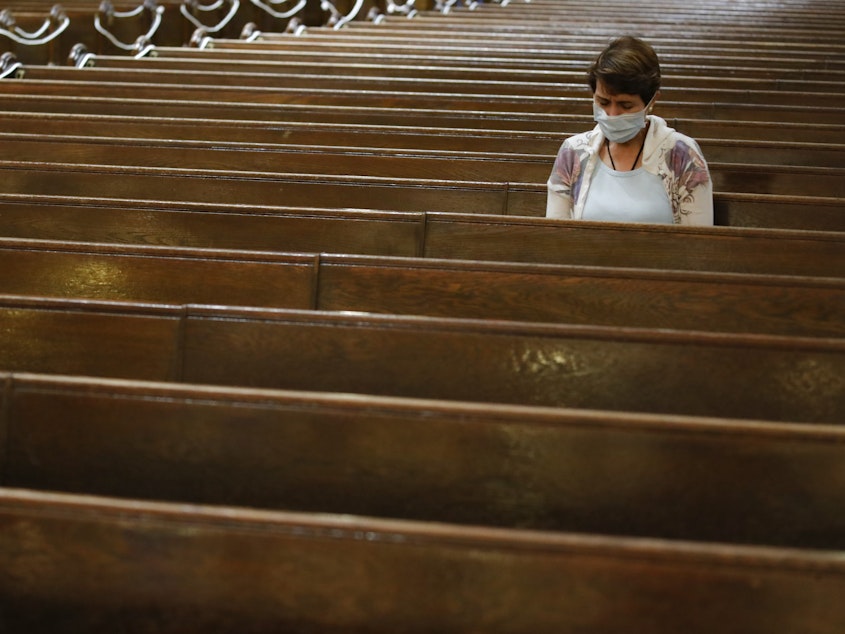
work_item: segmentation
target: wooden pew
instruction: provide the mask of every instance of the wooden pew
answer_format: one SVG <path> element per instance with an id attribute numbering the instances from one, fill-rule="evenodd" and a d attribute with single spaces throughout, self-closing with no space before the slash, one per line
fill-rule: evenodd
<path id="1" fill-rule="evenodd" d="M 533 63 L 554 62 L 560 59 L 562 51 L 569 61 L 569 68 L 584 69 L 593 60 L 605 43 L 576 58 L 569 52 L 561 50 L 559 46 L 552 46 L 546 52 L 538 53 L 533 46 L 504 48 L 486 46 L 482 43 L 454 43 L 437 47 L 426 37 L 414 42 L 403 36 L 378 42 L 368 34 L 357 41 L 342 41 L 340 37 L 304 43 L 293 38 L 270 40 L 268 35 L 258 46 L 263 49 L 302 52 L 305 48 L 313 54 L 355 58 L 361 53 L 376 53 L 391 54 L 398 59 L 428 50 L 438 63 L 441 58 L 453 58 L 453 63 L 473 55 L 485 54 L 493 58 L 501 57 Z M 750 60 L 746 57 L 731 57 L 715 53 L 709 57 L 693 55 L 673 60 L 666 59 L 670 72 L 686 72 L 689 66 L 701 64 L 708 67 L 706 75 L 731 74 L 742 76 L 755 76 L 761 79 L 774 79 L 780 74 L 789 79 L 801 78 L 824 81 L 832 78 L 824 73 L 812 72 L 806 74 L 806 69 L 829 68 L 836 78 L 845 70 L 845 64 L 840 58 L 804 56 L 793 54 L 783 59 L 760 59 Z M 215 42 L 212 46 L 228 49 L 256 49 L 254 42 L 246 43 L 228 42 L 221 45 Z M 630 27 L 622 27 L 615 35 Z"/>
<path id="2" fill-rule="evenodd" d="M 364 516 L 593 534 L 841 551 L 845 538 L 839 529 L 845 489 L 836 478 L 845 445 L 842 427 L 667 416 L 297 392 L 14 374 L 5 381 L 5 421 L 3 486 L 150 500 Z"/>
<path id="3" fill-rule="evenodd" d="M 367 62 L 377 65 L 407 65 L 415 67 L 435 65 L 439 68 L 487 68 L 491 66 L 517 70 L 540 70 L 558 73 L 582 72 L 592 59 L 573 59 L 566 53 L 549 56 L 518 56 L 509 51 L 507 55 L 488 50 L 482 55 L 461 51 L 456 52 L 421 48 L 404 48 L 399 57 L 393 47 L 356 47 L 352 50 L 331 50 L 317 42 L 305 38 L 301 41 L 292 39 L 276 42 L 262 35 L 258 40 L 250 41 L 207 38 L 204 48 L 188 49 L 183 52 L 186 57 L 217 53 L 237 59 L 270 59 L 292 63 L 308 62 L 317 57 L 324 62 L 339 64 L 349 63 L 351 58 L 363 63 Z M 832 69 L 821 70 L 809 65 L 802 68 L 783 68 L 773 61 L 765 66 L 742 65 L 730 67 L 725 85 L 730 85 L 732 76 L 749 79 L 772 80 L 783 78 L 787 86 L 791 81 L 828 82 L 842 77 L 843 71 Z M 667 81 L 684 81 L 726 74 L 725 67 L 709 63 L 709 58 L 702 60 L 700 55 L 698 59 L 689 59 L 661 65 L 667 72 Z M 170 56 L 175 49 L 157 46 L 149 55 Z M 593 57 L 613 35 L 609 35 L 602 41 L 594 44 Z M 768 45 L 789 48 L 789 42 L 780 40 Z M 574 35 L 564 34 L 558 39 L 563 42 Z M 707 40 L 707 46 L 714 47 L 712 40 Z M 181 49 L 173 55 L 183 55 Z M 440 28 L 445 28 L 448 23 L 442 23 Z M 671 38 L 677 41 L 677 33 Z"/>
<path id="4" fill-rule="evenodd" d="M 293 206 L 339 207 L 409 211 L 433 210 L 478 213 L 514 213 L 542 215 L 545 209 L 545 185 L 493 182 L 326 175 L 241 172 L 230 170 L 204 170 L 103 165 L 85 165 L 12 162 L 0 161 L 4 193 L 70 196 L 93 196 L 116 199 L 213 203 L 224 202 L 246 205 L 262 205 L 276 201 Z"/>
<path id="5" fill-rule="evenodd" d="M 811 623 L 815 634 L 836 634 L 845 616 L 839 597 L 845 592 L 845 570 L 838 553 L 618 538 L 340 516 L 271 512 L 239 508 L 158 503 L 7 489 L 0 490 L 0 516 L 5 527 L 0 566 L 0 589 L 7 602 L 2 617 L 9 628 L 40 634 L 62 628 L 90 632 L 112 632 L 130 624 L 134 632 L 317 631 L 397 632 L 410 627 L 427 631 L 535 633 L 541 631 L 579 631 L 589 634 L 623 630 L 634 634 L 684 632 L 703 634 L 724 628 L 726 622 L 748 634 L 767 634 L 778 629 L 799 630 Z"/>
<path id="6" fill-rule="evenodd" d="M 293 174 L 223 170 L 103 165 L 78 165 L 65 163 L 0 161 L 0 173 L 3 177 L 3 194 L 19 195 L 77 196 L 127 200 L 166 201 L 214 204 L 220 202 L 251 206 L 277 201 L 289 206 L 335 207 L 399 211 L 431 211 L 540 217 L 545 214 L 546 184 L 493 181 L 411 178 L 361 175 L 345 176 L 330 174 Z M 802 228 L 825 231 L 845 230 L 845 198 L 723 193 L 714 194 L 717 223 L 733 222 L 742 217 L 745 208 L 751 208 L 756 226 Z M 746 166 L 751 174 L 755 166 Z M 760 213 L 761 202 L 766 214 Z M 758 185 L 753 180 L 748 187 Z"/>
<path id="7" fill-rule="evenodd" d="M 824 337 L 845 336 L 845 280 L 788 276 L 771 276 L 526 264 L 431 260 L 366 256 L 289 254 L 13 240 L 0 237 L 0 266 L 5 272 L 0 284 L 2 294 L 179 304 L 203 303 L 274 308 L 308 309 L 520 321 Z"/>
<path id="8" fill-rule="evenodd" d="M 226 144 L 247 149 L 273 148 L 277 146 L 324 146 L 462 151 L 470 156 L 475 152 L 540 156 L 550 163 L 567 136 L 589 129 L 591 121 L 563 121 L 558 131 L 547 131 L 482 129 L 403 125 L 373 125 L 350 123 L 325 123 L 254 121 L 215 119 L 160 117 L 130 117 L 90 114 L 19 112 L 0 113 L 0 133 L 7 142 L 21 141 L 64 142 L 82 141 L 74 137 L 85 137 L 102 144 L 108 138 L 136 144 L 140 138 L 161 145 L 175 144 L 179 141 L 215 142 L 217 148 L 224 149 Z M 845 153 L 845 143 L 801 143 L 768 139 L 769 133 L 761 126 L 761 135 L 746 139 L 697 138 L 709 161 L 719 163 L 781 164 L 805 166 L 839 167 Z M 723 130 L 714 125 L 709 133 L 732 134 L 733 127 L 727 121 Z M 768 126 L 773 133 L 778 129 L 774 126 Z"/>
<path id="9" fill-rule="evenodd" d="M 37 135 L 4 135 L 0 134 L 0 139 L 9 155 L 20 162 L 152 167 L 177 169 L 222 170 L 233 168 L 238 172 L 252 172 L 270 174 L 320 174 L 388 178 L 446 180 L 523 184 L 546 184 L 555 157 L 504 153 L 477 154 L 458 150 L 428 150 L 329 146 L 302 146 L 226 147 L 216 143 L 199 144 L 195 142 L 164 139 L 91 139 Z M 813 196 L 845 199 L 845 168 L 709 162 L 714 191 L 721 193 L 737 192 L 797 196 L 811 191 Z"/>
<path id="10" fill-rule="evenodd" d="M 590 128 L 588 121 L 565 124 L 555 132 L 460 128 L 445 129 L 432 127 L 331 123 L 236 121 L 217 119 L 158 117 L 130 117 L 58 113 L 7 113 L 0 113 L 0 135 L 7 140 L 28 139 L 34 134 L 49 136 L 51 141 L 75 141 L 74 137 L 87 137 L 102 142 L 106 139 L 145 139 L 156 142 L 193 141 L 197 144 L 213 144 L 216 148 L 271 149 L 278 147 L 325 146 L 410 149 L 432 151 L 460 151 L 471 157 L 473 153 L 542 156 L 551 165 L 564 137 Z M 828 167 L 840 167 L 845 156 L 845 143 L 802 143 L 763 139 L 696 138 L 708 160 L 719 163 L 771 164 Z"/>
<path id="11" fill-rule="evenodd" d="M 214 250 L 142 246 L 117 246 L 104 244 L 0 239 L 0 260 L 5 273 L 0 285 L 0 293 L 179 304 L 199 303 L 308 309 L 314 308 L 319 255 L 252 251 Z"/>
<path id="12" fill-rule="evenodd" d="M 533 98 L 577 99 L 589 96 L 589 90 L 582 78 L 575 82 L 565 83 L 557 78 L 548 78 L 544 81 L 528 81 L 515 78 L 497 79 L 436 77 L 416 77 L 412 75 L 348 74 L 328 67 L 321 73 L 316 69 L 298 74 L 289 70 L 282 64 L 258 69 L 239 61 L 224 61 L 185 60 L 180 62 L 155 58 L 114 57 L 93 59 L 94 65 L 79 69 L 68 69 L 68 79 L 92 79 L 86 76 L 92 73 L 94 81 L 123 82 L 152 82 L 212 85 L 216 87 L 231 86 L 253 87 L 278 86 L 287 90 L 296 88 L 301 90 L 332 89 L 372 92 L 376 91 L 403 96 L 405 92 L 455 94 L 463 98 L 473 95 L 484 95 L 497 98 L 515 95 Z M 661 102 L 717 102 L 727 104 L 759 104 L 769 108 L 776 105 L 805 106 L 809 103 L 824 109 L 841 108 L 842 88 L 822 92 L 767 90 L 762 87 L 729 86 L 709 87 L 667 85 L 661 88 Z M 56 77 L 52 70 L 26 67 L 24 77 L 31 79 L 52 79 Z"/>
<path id="13" fill-rule="evenodd" d="M 822 36 L 841 31 L 840 23 L 831 21 L 830 17 L 842 15 L 841 7 L 822 1 L 803 3 L 777 2 L 758 7 L 725 2 L 704 2 L 693 5 L 679 5 L 675 3 L 655 3 L 644 5 L 642 13 L 622 18 L 612 7 L 599 6 L 584 2 L 568 2 L 564 5 L 552 0 L 533 4 L 529 9 L 516 2 L 476 16 L 475 8 L 464 6 L 449 12 L 449 22 L 520 27 L 527 24 L 541 26 L 546 20 L 559 18 L 549 29 L 572 30 L 583 35 L 613 34 L 615 25 L 624 24 L 653 24 L 655 30 L 671 33 L 671 26 L 681 26 L 693 36 L 709 36 L 716 41 L 737 36 L 737 32 L 757 40 L 765 40 L 774 35 L 784 34 L 792 40 L 812 42 L 813 29 L 818 30 Z M 601 18 L 601 24 L 594 23 L 594 18 Z M 726 28 L 714 32 L 713 26 Z"/>
<path id="14" fill-rule="evenodd" d="M 411 90 L 386 93 L 383 89 L 364 90 L 351 87 L 293 87 L 273 85 L 248 86 L 230 85 L 211 84 L 188 84 L 183 73 L 131 71 L 92 68 L 83 70 L 65 67 L 32 67 L 25 67 L 25 79 L 10 79 L 0 83 L 5 94 L 34 94 L 96 97 L 195 100 L 207 99 L 211 89 L 216 102 L 247 101 L 279 104 L 336 105 L 368 107 L 446 108 L 453 111 L 513 111 L 525 114 L 551 114 L 563 112 L 585 115 L 591 112 L 590 98 L 574 97 L 456 93 L 421 93 Z M 660 115 L 670 118 L 712 118 L 746 120 L 768 119 L 796 123 L 842 124 L 845 119 L 845 110 L 840 106 L 767 105 L 763 103 L 734 103 L 714 101 L 662 101 Z"/>
<path id="15" fill-rule="evenodd" d="M 599 266 L 842 278 L 845 273 L 845 233 L 730 227 L 694 228 L 552 220 L 540 218 L 436 213 L 256 206 L 129 200 L 120 201 L 78 197 L 12 196 L 0 194 L 0 234 L 10 237 L 112 243 L 269 251 L 324 252 L 376 255 Z M 811 215 L 803 216 L 808 225 Z"/>
<path id="16" fill-rule="evenodd" d="M 676 56 L 708 56 L 720 53 L 752 59 L 776 58 L 790 51 L 808 55 L 827 53 L 841 53 L 841 23 L 834 20 L 843 14 L 828 4 L 809 21 L 798 17 L 793 13 L 787 17 L 783 7 L 771 8 L 776 23 L 763 24 L 770 17 L 757 8 L 742 12 L 724 7 L 703 7 L 693 15 L 683 15 L 676 5 L 638 7 L 642 13 L 620 16 L 618 12 L 587 4 L 569 2 L 546 10 L 536 5 L 531 7 L 515 6 L 476 13 L 468 11 L 445 16 L 432 12 L 421 13 L 415 20 L 389 19 L 378 26 L 361 20 L 352 23 L 341 35 L 353 41 L 363 35 L 372 37 L 377 41 L 407 35 L 410 42 L 431 33 L 436 39 L 468 40 L 494 47 L 524 44 L 541 49 L 556 45 L 591 58 L 610 39 L 625 31 L 649 34 L 651 42 L 663 52 L 668 60 Z M 307 31 L 306 36 L 329 35 L 328 28 L 314 28 Z M 683 29 L 690 40 L 678 41 L 677 29 Z M 286 39 L 271 32 L 267 39 Z M 787 50 L 781 50 L 779 38 L 783 38 Z"/>
<path id="17" fill-rule="evenodd" d="M 838 422 L 845 412 L 845 342 L 841 339 L 789 337 L 439 318 L 202 306 L 118 303 L 7 296 L 2 299 L 0 352 L 4 371 L 65 374 L 267 388 L 360 393 L 421 398 L 804 422 Z"/>
<path id="18" fill-rule="evenodd" d="M 815 259 L 815 271 L 821 275 L 839 276 L 837 271 L 845 271 L 840 262 L 838 238 L 832 233 L 728 228 L 639 227 L 629 224 L 570 222 L 538 218 L 523 218 L 483 215 L 430 214 L 426 221 L 425 253 L 427 257 L 531 262 L 570 263 L 604 266 L 615 262 L 645 268 L 753 271 L 787 274 L 810 273 L 810 269 L 802 269 L 807 263 L 803 256 L 790 257 L 808 246 L 806 259 Z M 813 223 L 812 211 L 801 216 L 806 227 Z M 616 252 L 622 254 L 622 260 L 613 260 Z"/>
<path id="19" fill-rule="evenodd" d="M 841 281 L 771 276 L 756 277 L 609 269 L 580 269 L 551 265 L 479 264 L 472 262 L 458 262 L 375 259 L 371 257 L 338 255 L 321 257 L 316 309 L 337 311 L 356 310 L 383 313 L 582 324 L 627 327 L 672 328 L 710 331 L 841 337 L 845 334 L 845 289 Z"/>
<path id="20" fill-rule="evenodd" d="M 654 45 L 680 54 L 691 50 L 705 54 L 714 52 L 712 47 L 750 56 L 780 53 L 780 36 L 788 47 L 805 53 L 823 49 L 841 50 L 841 41 L 835 38 L 843 30 L 835 18 L 842 17 L 841 8 L 827 3 L 811 12 L 799 12 L 795 3 L 770 4 L 764 8 L 724 3 L 698 3 L 691 12 L 675 3 L 659 3 L 639 7 L 636 15 L 621 15 L 610 8 L 584 3 L 555 3 L 533 3 L 531 7 L 516 3 L 480 11 L 463 6 L 445 16 L 433 11 L 420 11 L 413 21 L 387 16 L 379 26 L 391 34 L 400 33 L 419 34 L 433 31 L 439 36 L 467 35 L 483 39 L 500 35 L 509 40 L 527 39 L 540 42 L 551 42 L 591 50 L 615 36 L 625 27 L 641 32 L 651 27 Z M 350 23 L 347 33 L 357 35 L 373 30 L 373 25 L 363 20 Z M 673 36 L 681 27 L 689 38 L 688 49 Z M 326 29 L 309 29 L 306 35 L 313 35 Z"/>
<path id="21" fill-rule="evenodd" d="M 228 125 L 242 125 L 244 129 L 257 125 L 320 124 L 356 124 L 372 126 L 401 126 L 405 128 L 468 129 L 476 133 L 492 129 L 502 133 L 515 131 L 558 135 L 561 143 L 567 135 L 590 129 L 595 124 L 587 114 L 571 114 L 504 112 L 462 112 L 447 109 L 381 108 L 287 104 L 277 105 L 245 101 L 229 103 L 208 99 L 162 101 L 157 99 L 50 95 L 39 94 L 40 83 L 18 84 L 14 94 L 4 94 L 2 89 L 9 85 L 0 81 L 0 101 L 4 113 L 25 113 L 46 118 L 62 113 L 100 117 L 119 116 L 135 118 L 163 117 L 174 121 L 184 119 L 228 120 Z M 845 143 L 845 125 L 740 120 L 688 119 L 670 118 L 669 122 L 673 127 L 696 138 L 767 140 L 808 143 Z M 35 86 L 34 93 L 18 92 L 21 88 Z"/>
<path id="22" fill-rule="evenodd" d="M 0 129 L 4 135 L 43 134 L 56 140 L 64 136 L 94 137 L 98 139 L 115 138 L 189 140 L 202 143 L 230 144 L 255 149 L 280 145 L 307 145 L 460 151 L 490 154 L 519 154 L 545 156 L 551 163 L 562 142 L 567 136 L 589 129 L 591 122 L 564 122 L 556 132 L 461 128 L 447 128 L 389 125 L 378 126 L 350 123 L 326 123 L 254 121 L 230 121 L 222 119 L 129 116 L 61 113 L 11 112 L 0 112 Z M 801 143 L 769 139 L 762 132 L 758 138 L 696 138 L 708 160 L 716 162 L 829 167 L 841 167 L 845 154 L 845 143 Z M 724 130 L 712 129 L 709 133 L 733 134 L 732 128 L 726 125 Z"/>
<path id="23" fill-rule="evenodd" d="M 328 58 L 321 54 L 308 54 L 306 44 L 299 53 L 287 50 L 264 49 L 260 41 L 245 49 L 218 48 L 212 40 L 211 46 L 203 49 L 186 47 L 153 47 L 144 59 L 128 60 L 123 57 L 90 54 L 86 59 L 87 66 L 110 67 L 131 67 L 139 63 L 150 69 L 190 70 L 200 64 L 205 69 L 257 73 L 309 74 L 427 79 L 503 81 L 508 82 L 535 82 L 574 85 L 586 90 L 584 68 L 575 68 L 571 59 L 532 63 L 529 59 L 518 65 L 503 59 L 475 58 L 459 64 L 447 58 L 402 60 L 385 59 L 383 53 L 362 51 L 352 59 L 342 57 Z M 754 69 L 748 69 L 750 77 L 744 75 L 745 69 L 732 71 L 731 76 L 715 76 L 712 67 L 708 75 L 677 71 L 670 65 L 662 74 L 662 81 L 667 88 L 728 89 L 781 92 L 842 93 L 842 84 L 829 78 L 823 79 L 821 70 L 818 78 L 807 79 L 802 72 L 799 79 L 757 77 Z M 600 50 L 603 44 L 597 44 L 596 51 Z"/>

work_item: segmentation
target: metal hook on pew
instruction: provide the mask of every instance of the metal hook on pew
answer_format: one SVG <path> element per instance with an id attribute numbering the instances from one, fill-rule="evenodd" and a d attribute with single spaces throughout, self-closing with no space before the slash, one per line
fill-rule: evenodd
<path id="1" fill-rule="evenodd" d="M 285 30 L 285 33 L 294 34 L 292 35 L 298 36 L 302 35 L 306 30 L 307 28 L 298 17 L 293 17 L 289 22 Z"/>
<path id="2" fill-rule="evenodd" d="M 5 52 L 0 57 L 0 79 L 6 79 L 11 77 L 19 79 L 24 77 L 23 65 L 19 62 L 14 54 L 10 52 Z"/>
<path id="3" fill-rule="evenodd" d="M 198 27 L 193 33 L 189 42 L 189 47 L 201 49 L 209 48 L 213 48 L 213 38 L 210 37 L 204 27 Z"/>
<path id="4" fill-rule="evenodd" d="M 94 63 L 95 55 L 89 52 L 86 46 L 82 43 L 76 43 L 71 49 L 68 56 L 68 64 L 77 68 L 94 67 Z"/>
<path id="5" fill-rule="evenodd" d="M 224 0 L 219 0 L 213 4 L 205 6 L 200 4 L 195 0 L 184 0 L 180 7 L 180 11 L 184 17 L 198 28 L 203 28 L 209 33 L 215 33 L 223 29 L 230 22 L 237 12 L 239 8 L 239 0 L 230 0 L 231 6 L 226 16 L 223 17 L 217 25 L 211 27 L 203 24 L 189 11 L 188 6 L 197 11 L 203 11 L 208 12 L 217 10 L 224 4 Z"/>
<path id="6" fill-rule="evenodd" d="M 5 10 L 1 13 L 2 19 L 1 24 L 10 26 L 13 30 L 6 29 L 0 26 L 0 35 L 4 35 L 15 42 L 23 45 L 36 46 L 48 43 L 57 38 L 60 34 L 66 30 L 70 23 L 70 20 L 64 12 L 55 12 L 55 6 L 50 17 L 45 22 L 36 32 L 31 34 L 18 28 L 15 24 L 12 14 Z M 58 26 L 44 37 L 41 37 L 47 29 L 58 21 Z"/>
<path id="7" fill-rule="evenodd" d="M 138 37 L 134 44 L 134 59 L 140 59 L 144 57 L 157 57 L 157 53 L 155 51 L 155 47 L 149 39 L 148 37 L 142 35 Z"/>
<path id="8" fill-rule="evenodd" d="M 241 32 L 239 39 L 243 40 L 247 42 L 252 42 L 256 41 L 261 37 L 262 33 L 254 22 L 249 22 L 245 24 Z"/>
<path id="9" fill-rule="evenodd" d="M 371 22 L 375 24 L 379 24 L 383 23 L 386 17 L 376 6 L 370 8 L 367 14 L 367 21 Z"/>
<path id="10" fill-rule="evenodd" d="M 331 14 L 327 24 L 333 27 L 334 30 L 338 30 L 345 26 L 350 21 L 356 18 L 364 3 L 364 0 L 356 0 L 355 4 L 347 15 L 341 14 L 330 0 L 322 0 L 321 7 L 322 11 L 327 11 Z"/>
<path id="11" fill-rule="evenodd" d="M 146 0 L 135 9 L 125 12 L 116 12 L 108 0 L 104 0 L 100 5 L 100 10 L 94 15 L 94 25 L 96 30 L 110 41 L 113 45 L 122 50 L 129 51 L 134 51 L 136 47 L 136 43 L 127 44 L 118 40 L 102 23 L 101 14 L 107 17 L 107 21 L 110 23 L 116 18 L 120 19 L 127 18 L 136 17 L 146 10 L 151 12 L 152 16 L 151 25 L 147 33 L 141 36 L 146 38 L 151 39 L 158 29 L 161 23 L 164 10 L 164 6 L 157 6 L 153 0 Z"/>
<path id="12" fill-rule="evenodd" d="M 399 4 L 394 0 L 387 0 L 386 12 L 389 14 L 394 14 L 404 15 L 410 18 L 414 17 L 419 13 L 414 6 L 416 0 L 405 0 L 404 4 Z"/>

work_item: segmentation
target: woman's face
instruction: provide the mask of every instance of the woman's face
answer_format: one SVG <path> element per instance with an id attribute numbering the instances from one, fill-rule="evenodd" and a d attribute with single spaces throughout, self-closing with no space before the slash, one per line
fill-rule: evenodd
<path id="1" fill-rule="evenodd" d="M 626 114 L 643 110 L 647 106 L 639 95 L 625 94 L 626 93 L 613 94 L 601 80 L 596 81 L 596 89 L 594 93 L 594 99 L 598 106 L 602 108 L 608 116 L 614 116 L 622 114 Z"/>

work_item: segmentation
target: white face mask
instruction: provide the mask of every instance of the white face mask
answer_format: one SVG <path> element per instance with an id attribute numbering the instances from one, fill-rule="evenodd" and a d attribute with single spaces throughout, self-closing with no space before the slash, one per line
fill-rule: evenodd
<path id="1" fill-rule="evenodd" d="M 646 125 L 646 114 L 651 103 L 647 104 L 643 110 L 631 113 L 627 113 L 613 116 L 608 115 L 594 100 L 593 103 L 594 119 L 598 124 L 602 132 L 606 138 L 615 143 L 624 143 L 634 138 Z"/>

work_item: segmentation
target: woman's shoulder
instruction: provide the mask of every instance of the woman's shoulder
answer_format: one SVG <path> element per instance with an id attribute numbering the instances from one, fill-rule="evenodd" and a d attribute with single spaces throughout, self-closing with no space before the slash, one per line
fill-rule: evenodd
<path id="1" fill-rule="evenodd" d="M 691 151 L 701 155 L 701 150 L 697 141 L 693 138 L 676 130 L 668 125 L 665 120 L 657 116 L 652 115 L 650 118 L 653 126 L 655 126 L 655 136 L 658 140 L 658 144 L 670 151 L 679 151 L 688 153 Z"/>
<path id="2" fill-rule="evenodd" d="M 581 157 L 588 155 L 595 142 L 596 135 L 598 131 L 595 129 L 573 135 L 565 139 L 559 150 L 558 156 L 566 155 L 570 157 L 578 156 Z"/>

